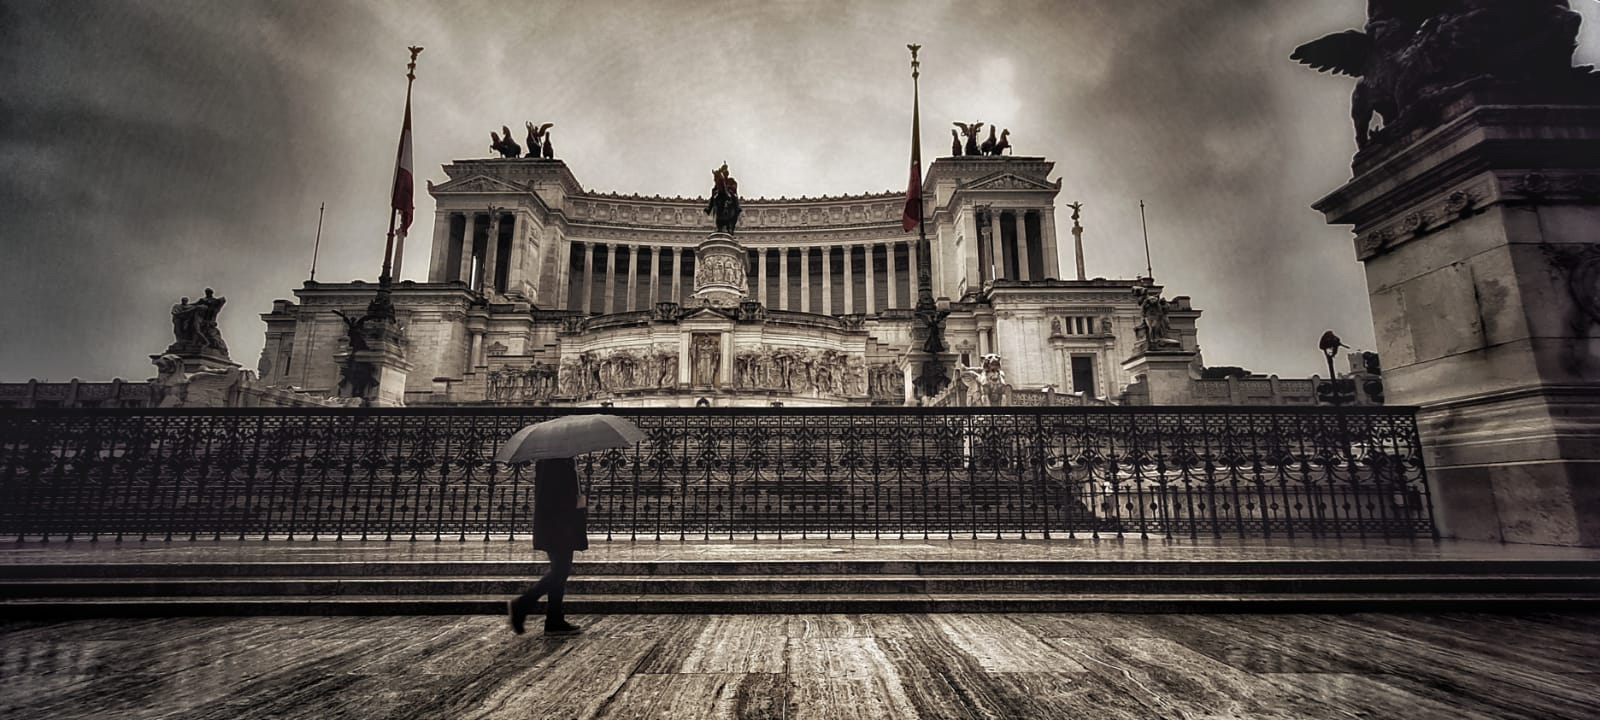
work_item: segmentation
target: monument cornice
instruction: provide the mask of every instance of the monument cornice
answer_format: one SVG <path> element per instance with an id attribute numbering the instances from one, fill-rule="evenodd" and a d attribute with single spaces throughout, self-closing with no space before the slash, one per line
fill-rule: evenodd
<path id="1" fill-rule="evenodd" d="M 1455 186 L 1482 172 L 1516 170 L 1527 172 L 1578 167 L 1600 168 L 1600 105 L 1546 105 L 1524 106 L 1488 105 L 1473 108 L 1406 145 L 1359 166 L 1360 172 L 1342 187 L 1313 204 L 1314 208 L 1326 214 L 1329 223 L 1354 225 L 1359 234 L 1405 206 L 1421 203 L 1428 197 L 1441 194 L 1438 188 Z"/>

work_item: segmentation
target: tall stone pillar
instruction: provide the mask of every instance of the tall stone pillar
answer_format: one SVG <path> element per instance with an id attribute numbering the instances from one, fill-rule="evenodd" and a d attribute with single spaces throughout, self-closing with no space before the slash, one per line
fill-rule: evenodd
<path id="1" fill-rule="evenodd" d="M 801 286 L 800 311 L 805 312 L 812 312 L 810 300 L 810 282 L 809 261 L 811 250 L 809 247 L 801 247 Z"/>
<path id="2" fill-rule="evenodd" d="M 896 251 L 899 243 L 889 243 L 885 245 L 886 249 L 887 293 L 886 308 L 892 309 L 898 307 L 897 290 Z"/>
<path id="3" fill-rule="evenodd" d="M 606 267 L 602 289 L 602 313 L 607 314 L 615 313 L 616 284 L 616 273 L 619 245 L 614 243 L 603 243 L 607 253 Z"/>
<path id="4" fill-rule="evenodd" d="M 844 263 L 843 269 L 844 275 L 843 314 L 855 314 L 855 292 L 853 266 L 853 257 L 856 246 L 850 245 L 842 246 Z"/>
<path id="5" fill-rule="evenodd" d="M 865 295 L 866 299 L 865 312 L 869 314 L 877 314 L 877 309 L 875 283 L 875 272 L 874 265 L 876 244 L 868 244 L 863 247 L 865 251 Z"/>
<path id="6" fill-rule="evenodd" d="M 466 212 L 465 217 L 460 258 L 459 277 L 469 288 L 474 286 L 474 239 L 477 214 L 472 212 Z"/>
<path id="7" fill-rule="evenodd" d="M 591 313 L 593 291 L 594 285 L 594 259 L 596 247 L 596 243 L 584 243 L 584 268 L 582 282 L 582 293 L 580 306 L 583 313 L 587 314 Z"/>
<path id="8" fill-rule="evenodd" d="M 629 266 L 627 274 L 626 288 L 627 296 L 625 304 L 626 311 L 631 312 L 636 310 L 637 300 L 637 286 L 639 262 L 638 263 L 639 245 L 629 243 L 627 247 L 629 256 Z"/>
<path id="9" fill-rule="evenodd" d="M 1018 260 L 1019 274 L 1017 279 L 1025 281 L 1033 279 L 1030 270 L 1030 257 L 1027 245 L 1026 218 L 1027 211 L 1018 210 L 1013 213 L 1014 218 L 1016 241 L 1016 256 Z"/>
<path id="10" fill-rule="evenodd" d="M 673 246 L 669 251 L 670 265 L 669 272 L 672 279 L 671 296 L 672 302 L 682 302 L 681 288 L 682 262 L 681 257 L 682 249 Z"/>
<path id="11" fill-rule="evenodd" d="M 1001 230 L 1001 210 L 991 207 L 988 220 L 989 227 L 991 276 L 987 280 L 1002 279 L 1007 277 L 1007 269 L 1003 249 L 1003 234 Z"/>
<path id="12" fill-rule="evenodd" d="M 822 296 L 821 308 L 823 315 L 833 315 L 832 298 L 832 285 L 831 262 L 834 247 L 828 246 L 821 246 L 820 250 L 822 262 L 822 281 L 820 285 Z"/>
<path id="13" fill-rule="evenodd" d="M 1426 105 L 1401 103 L 1401 115 L 1355 156 L 1353 179 L 1315 205 L 1331 223 L 1354 225 L 1356 254 L 1364 264 L 1389 403 L 1420 406 L 1418 419 L 1440 532 L 1453 538 L 1561 545 L 1600 546 L 1600 330 L 1600 85 L 1567 68 L 1577 29 L 1577 16 L 1551 3 L 1485 2 L 1488 22 L 1464 26 L 1472 57 L 1449 54 L 1451 47 L 1425 49 L 1440 88 Z M 1524 77 L 1516 83 L 1473 75 L 1486 71 L 1499 78 Z"/>
<path id="14" fill-rule="evenodd" d="M 784 310 L 790 310 L 789 301 L 789 275 L 788 270 L 789 248 L 778 248 L 778 253 L 780 258 L 779 269 L 779 307 Z"/>
<path id="15" fill-rule="evenodd" d="M 1054 217 L 1054 208 L 1048 208 L 1040 211 L 1040 234 L 1041 244 L 1044 254 L 1043 264 L 1046 278 L 1055 278 L 1059 279 L 1062 275 L 1060 265 Z M 1078 279 L 1085 279 L 1080 271 Z"/>
<path id="16" fill-rule="evenodd" d="M 651 263 L 649 289 L 649 299 L 650 307 L 653 308 L 656 303 L 661 301 L 659 293 L 660 260 L 663 248 L 658 246 L 651 247 Z"/>
<path id="17" fill-rule="evenodd" d="M 432 250 L 429 269 L 427 276 L 428 282 L 445 282 L 448 277 L 448 270 L 445 266 L 447 262 L 450 238 L 449 234 L 452 212 L 436 211 Z"/>
<path id="18" fill-rule="evenodd" d="M 485 247 L 485 260 L 483 266 L 483 279 L 482 286 L 486 296 L 502 288 L 497 287 L 496 278 L 498 266 L 502 259 L 498 257 L 500 230 L 503 219 L 500 211 L 496 209 L 489 213 L 489 221 Z"/>
<path id="19" fill-rule="evenodd" d="M 528 296 L 525 290 L 523 267 L 524 261 L 524 249 L 527 244 L 526 234 L 528 225 L 522 212 L 517 212 L 512 215 L 513 228 L 511 238 L 506 285 L 501 292 L 522 297 Z"/>
<path id="20" fill-rule="evenodd" d="M 766 261 L 767 249 L 763 248 L 756 251 L 757 255 L 758 293 L 758 301 L 764 305 L 768 303 L 767 278 L 767 265 Z"/>

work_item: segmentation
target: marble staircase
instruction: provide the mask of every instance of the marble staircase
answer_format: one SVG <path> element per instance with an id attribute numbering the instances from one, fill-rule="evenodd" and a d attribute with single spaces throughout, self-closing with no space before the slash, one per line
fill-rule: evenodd
<path id="1" fill-rule="evenodd" d="M 1113 560 L 612 560 L 580 561 L 567 592 L 569 612 L 584 614 L 619 613 L 1201 612 L 1515 611 L 1600 608 L 1600 559 Z M 248 615 L 403 615 L 496 613 L 542 569 L 542 564 L 501 560 L 172 562 L 155 559 L 139 562 L 20 562 L 0 566 L 0 606 L 8 617 Z"/>

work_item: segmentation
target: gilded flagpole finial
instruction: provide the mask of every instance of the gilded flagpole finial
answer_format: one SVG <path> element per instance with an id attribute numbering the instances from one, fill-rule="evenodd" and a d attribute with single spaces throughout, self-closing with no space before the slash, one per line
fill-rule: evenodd
<path id="1" fill-rule="evenodd" d="M 407 48 L 410 52 L 410 60 L 408 64 L 408 80 L 415 80 L 414 72 L 418 55 L 422 52 L 424 48 L 420 46 L 411 46 Z"/>
<path id="2" fill-rule="evenodd" d="M 917 57 L 918 52 L 922 46 L 917 44 L 908 44 L 907 46 L 911 53 L 912 57 L 912 66 L 914 79 L 918 77 L 920 63 Z"/>

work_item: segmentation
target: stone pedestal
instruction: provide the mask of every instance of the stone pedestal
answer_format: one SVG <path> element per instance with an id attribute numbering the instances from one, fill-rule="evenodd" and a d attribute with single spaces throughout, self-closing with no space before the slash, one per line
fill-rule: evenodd
<path id="1" fill-rule="evenodd" d="M 356 372 L 365 373 L 371 386 L 358 395 L 371 407 L 403 407 L 407 380 L 412 367 L 406 356 L 406 341 L 399 325 L 393 320 L 373 319 L 364 324 L 363 331 L 366 348 L 349 349 L 335 356 L 335 361 L 344 366 L 357 368 Z M 340 396 L 349 396 L 351 389 L 341 385 Z"/>
<path id="2" fill-rule="evenodd" d="M 1600 97 L 1530 98 L 1506 89 L 1480 88 L 1459 94 L 1445 105 L 1438 124 L 1359 154 L 1352 181 L 1315 205 L 1332 223 L 1354 225 L 1357 253 L 1365 266 L 1388 403 L 1420 406 L 1419 423 L 1441 533 L 1463 539 L 1566 545 L 1600 545 L 1600 225 Z"/>
<path id="3" fill-rule="evenodd" d="M 1127 376 L 1138 378 L 1124 395 L 1126 404 L 1149 405 L 1195 405 L 1194 389 L 1196 377 L 1194 369 L 1196 364 L 1197 352 L 1178 349 L 1148 350 L 1134 356 L 1123 363 L 1123 369 Z"/>
<path id="4" fill-rule="evenodd" d="M 738 307 L 748 296 L 747 268 L 748 252 L 727 233 L 718 232 L 712 234 L 696 247 L 696 260 L 693 297 L 703 306 L 725 308 Z"/>

